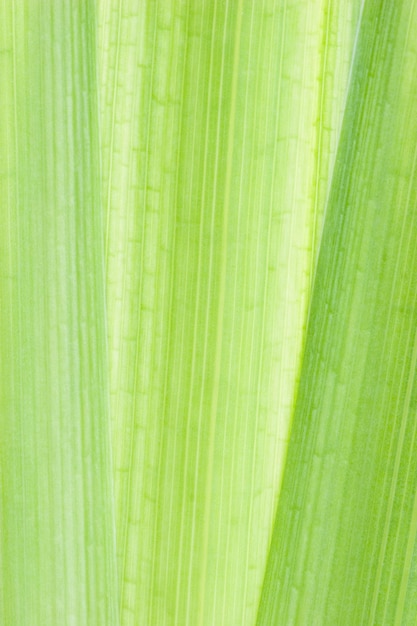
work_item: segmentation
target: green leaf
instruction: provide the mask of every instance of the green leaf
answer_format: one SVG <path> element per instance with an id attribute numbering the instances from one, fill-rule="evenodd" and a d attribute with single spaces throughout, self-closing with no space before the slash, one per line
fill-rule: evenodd
<path id="1" fill-rule="evenodd" d="M 42 626 L 118 624 L 110 454 L 108 398 L 105 341 L 105 308 L 102 251 L 102 228 L 95 64 L 95 20 L 90 2 L 58 3 L 25 0 L 20 3 L 2 2 L 0 8 L 1 65 L 0 166 L 1 229 L 0 294 L 0 420 L 1 446 L 0 621 L 6 626 Z"/>
<path id="2" fill-rule="evenodd" d="M 417 337 L 416 275 L 417 201 L 417 112 L 415 96 L 417 85 L 417 13 L 415 3 L 405 0 L 398 2 L 365 2 L 346 112 L 333 180 L 315 285 L 296 412 L 258 619 L 258 625 L 299 624 L 414 624 L 417 619 L 416 538 L 417 524 L 416 387 Z"/>
<path id="3" fill-rule="evenodd" d="M 106 214 L 106 266 L 118 562 L 123 624 L 252 624 L 255 620 L 288 437 L 303 343 L 307 309 L 329 178 L 343 114 L 357 15 L 356 4 L 346 0 L 335 7 L 321 0 L 305 3 L 241 0 L 237 2 L 100 2 L 99 11 L 103 195 Z"/>
<path id="4" fill-rule="evenodd" d="M 417 623 L 416 533 L 417 529 L 416 388 L 416 168 L 417 17 L 414 0 L 166 0 L 4 1 L 0 3 L 0 529 L 0 620 L 7 626 L 103 625 L 198 626 L 410 624 Z"/>

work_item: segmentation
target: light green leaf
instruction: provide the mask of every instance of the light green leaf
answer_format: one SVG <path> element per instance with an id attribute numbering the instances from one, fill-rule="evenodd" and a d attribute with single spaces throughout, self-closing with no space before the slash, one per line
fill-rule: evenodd
<path id="1" fill-rule="evenodd" d="M 417 388 L 415 379 L 417 358 L 416 251 L 417 229 L 417 112 L 415 95 L 417 88 L 417 13 L 415 2 L 370 2 L 365 4 L 340 145 L 338 151 L 312 303 L 306 347 L 292 435 L 258 619 L 258 625 L 355 624 L 411 625 L 417 622 L 416 538 L 417 526 L 417 475 L 416 432 Z"/>
<path id="2" fill-rule="evenodd" d="M 91 2 L 47 2 L 27 0 L 0 3 L 1 68 L 0 157 L 1 244 L 0 277 L 0 436 L 1 440 L 0 621 L 5 626 L 118 625 L 113 522 L 105 338 L 105 309 L 102 252 L 102 218 L 101 214 L 94 19 Z"/>
<path id="3" fill-rule="evenodd" d="M 286 448 L 301 355 L 309 296 L 326 194 L 343 112 L 358 10 L 357 4 L 346 0 L 335 7 L 323 0 L 308 3 L 276 1 L 202 2 L 164 0 L 157 2 L 100 2 L 99 7 L 103 194 L 106 211 L 106 264 L 117 537 L 122 624 L 252 624 L 255 619 Z"/>

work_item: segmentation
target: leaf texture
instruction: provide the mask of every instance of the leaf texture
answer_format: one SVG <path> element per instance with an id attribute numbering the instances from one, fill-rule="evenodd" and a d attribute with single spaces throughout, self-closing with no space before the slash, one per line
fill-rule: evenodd
<path id="1" fill-rule="evenodd" d="M 95 21 L 92 3 L 53 3 L 28 0 L 20 3 L 2 2 L 0 8 L 1 49 L 0 182 L 1 195 L 0 336 L 1 523 L 0 622 L 6 626 L 41 626 L 61 624 L 118 624 L 110 453 L 108 397 L 105 342 L 105 312 L 96 81 L 95 74 Z"/>
<path id="2" fill-rule="evenodd" d="M 417 86 L 417 14 L 415 2 L 365 3 L 348 101 L 332 184 L 313 297 L 307 341 L 292 435 L 258 619 L 260 624 L 414 624 L 417 618 L 416 591 L 416 409 L 417 391 L 415 379 L 417 351 L 416 260 L 415 254 L 417 185 L 416 168 L 417 125 L 415 94 Z"/>
<path id="3" fill-rule="evenodd" d="M 104 205 L 106 212 L 106 266 L 118 558 L 122 624 L 251 624 L 255 619 L 286 448 L 301 355 L 309 296 L 329 178 L 340 129 L 358 12 L 356 4 L 342 1 L 339 8 L 320 0 L 308 4 L 270 0 L 258 3 L 241 0 L 237 2 L 99 2 L 99 32 Z"/>

